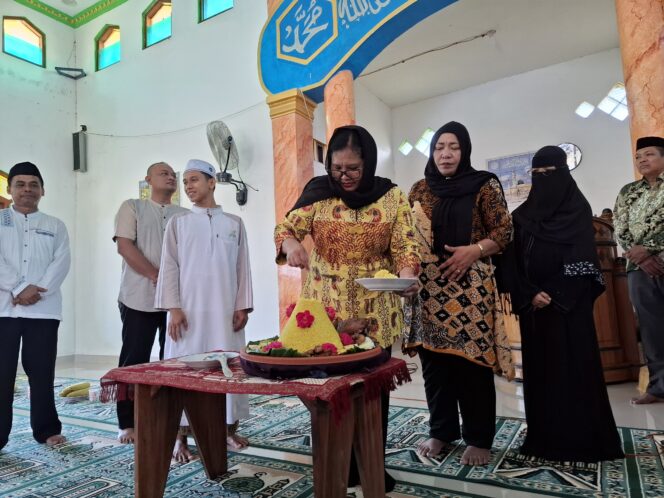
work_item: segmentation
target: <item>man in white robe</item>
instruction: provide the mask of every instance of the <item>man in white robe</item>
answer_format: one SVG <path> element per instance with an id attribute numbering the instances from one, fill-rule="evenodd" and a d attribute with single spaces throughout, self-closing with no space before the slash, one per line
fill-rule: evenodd
<path id="1" fill-rule="evenodd" d="M 241 218 L 224 212 L 214 201 L 214 192 L 216 184 L 214 167 L 204 161 L 190 160 L 184 172 L 184 190 L 193 204 L 191 212 L 177 214 L 167 223 L 155 298 L 155 308 L 168 310 L 165 359 L 217 350 L 238 351 L 245 346 L 244 327 L 253 308 L 252 285 L 246 232 Z M 228 445 L 235 449 L 244 448 L 249 442 L 235 432 L 239 421 L 249 416 L 248 396 L 244 395 L 227 395 Z M 175 459 L 184 463 L 191 458 L 186 441 L 186 435 L 180 434 L 174 452 Z"/>

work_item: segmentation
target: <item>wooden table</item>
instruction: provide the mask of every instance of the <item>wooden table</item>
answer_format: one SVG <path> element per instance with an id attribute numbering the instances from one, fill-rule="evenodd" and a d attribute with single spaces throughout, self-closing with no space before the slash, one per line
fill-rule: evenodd
<path id="1" fill-rule="evenodd" d="M 371 371 L 321 380 L 323 387 L 299 380 L 281 381 L 268 381 L 247 376 L 236 363 L 230 363 L 234 374 L 232 379 L 225 379 L 220 372 L 192 371 L 175 360 L 113 369 L 102 378 L 102 399 L 108 401 L 127 397 L 129 384 L 134 386 L 135 413 L 135 496 L 139 498 L 163 497 L 173 450 L 183 409 L 187 415 L 206 474 L 212 480 L 227 472 L 226 424 L 217 422 L 226 419 L 226 393 L 295 395 L 300 398 L 311 414 L 314 494 L 317 498 L 341 498 L 346 496 L 350 456 L 353 447 L 357 459 L 364 497 L 385 498 L 380 389 L 394 389 L 396 384 L 410 380 L 404 360 L 393 358 Z"/>

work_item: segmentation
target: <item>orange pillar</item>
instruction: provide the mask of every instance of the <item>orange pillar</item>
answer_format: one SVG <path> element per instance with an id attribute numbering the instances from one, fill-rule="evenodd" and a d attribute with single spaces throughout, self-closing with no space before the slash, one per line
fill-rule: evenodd
<path id="1" fill-rule="evenodd" d="M 329 80 L 324 89 L 324 99 L 326 119 L 326 132 L 328 144 L 334 130 L 340 126 L 355 124 L 355 102 L 353 80 L 353 76 L 350 71 L 345 70 L 336 74 Z"/>
<path id="2" fill-rule="evenodd" d="M 296 89 L 267 97 L 272 122 L 276 219 L 279 223 L 299 196 L 304 186 L 313 176 L 313 113 L 317 105 Z M 278 271 L 280 322 L 282 326 L 285 321 L 284 309 L 299 298 L 304 276 L 303 272 L 298 268 L 280 265 Z"/>
<path id="3" fill-rule="evenodd" d="M 268 16 L 271 16 L 275 11 L 277 7 L 278 7 L 282 0 L 267 0 Z"/>
<path id="4" fill-rule="evenodd" d="M 637 138 L 644 136 L 664 136 L 664 10 L 661 0 L 616 0 L 616 9 L 624 76 L 630 114 L 630 126 L 633 151 Z"/>

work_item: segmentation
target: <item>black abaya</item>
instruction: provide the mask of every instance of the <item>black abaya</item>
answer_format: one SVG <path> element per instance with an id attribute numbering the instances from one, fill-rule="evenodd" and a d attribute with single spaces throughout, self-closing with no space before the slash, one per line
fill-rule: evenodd
<path id="1" fill-rule="evenodd" d="M 520 314 L 524 379 L 524 395 L 528 430 L 521 452 L 530 456 L 559 461 L 595 462 L 624 457 L 604 381 L 593 317 L 593 306 L 596 295 L 597 275 L 582 274 L 574 275 L 564 271 L 566 256 L 572 248 L 568 245 L 538 239 L 517 225 L 515 246 L 524 300 Z M 540 309 L 535 309 L 527 304 L 539 290 L 551 295 L 552 304 Z"/>

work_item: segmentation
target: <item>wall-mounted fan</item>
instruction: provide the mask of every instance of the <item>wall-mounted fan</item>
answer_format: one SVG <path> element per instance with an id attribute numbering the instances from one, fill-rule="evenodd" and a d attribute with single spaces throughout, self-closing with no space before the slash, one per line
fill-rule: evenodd
<path id="1" fill-rule="evenodd" d="M 220 168 L 220 173 L 217 174 L 217 182 L 224 184 L 232 184 L 236 189 L 236 200 L 240 206 L 246 204 L 248 195 L 247 185 L 241 179 L 236 181 L 228 171 L 239 168 L 239 155 L 236 143 L 229 129 L 224 122 L 216 120 L 207 124 L 207 138 L 213 154 Z"/>

